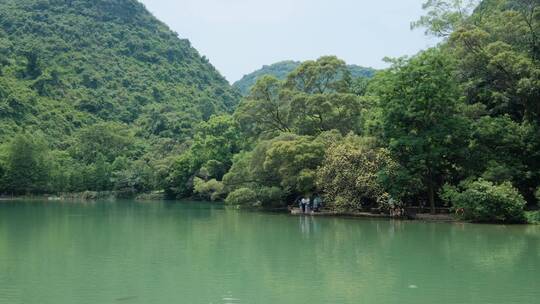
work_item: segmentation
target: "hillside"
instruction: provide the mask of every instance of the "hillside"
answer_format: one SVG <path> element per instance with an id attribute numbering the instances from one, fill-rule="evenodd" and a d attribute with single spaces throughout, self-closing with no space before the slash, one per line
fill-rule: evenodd
<path id="1" fill-rule="evenodd" d="M 139 191 L 162 189 L 167 170 L 174 158 L 190 144 L 197 126 L 214 114 L 231 112 L 239 99 L 238 94 L 210 63 L 193 48 L 188 40 L 182 39 L 154 17 L 137 0 L 1 0 L 0 5 L 0 176 L 5 173 L 4 179 L 0 181 L 0 191 L 13 193 L 127 189 Z"/>
<path id="2" fill-rule="evenodd" d="M 269 65 L 265 65 L 260 69 L 244 76 L 244 77 L 233 84 L 234 87 L 240 91 L 243 96 L 247 95 L 251 87 L 256 83 L 257 79 L 264 75 L 271 75 L 282 80 L 286 78 L 289 73 L 290 73 L 300 66 L 302 62 L 296 61 L 283 61 Z M 356 65 L 348 65 L 352 78 L 365 77 L 371 78 L 375 74 L 375 70 L 371 68 L 367 68 Z"/>
<path id="3" fill-rule="evenodd" d="M 99 122 L 108 121 L 123 123 L 138 129 L 145 136 L 171 137 L 177 139 L 187 138 L 195 122 L 208 118 L 211 113 L 226 111 L 232 108 L 237 99 L 227 82 L 204 57 L 200 56 L 187 39 L 181 39 L 147 11 L 143 5 L 134 0 L 62 1 L 20 0 L 2 0 L 0 7 L 0 139 L 6 139 L 23 128 L 27 130 L 41 130 L 58 145 L 79 128 Z"/>

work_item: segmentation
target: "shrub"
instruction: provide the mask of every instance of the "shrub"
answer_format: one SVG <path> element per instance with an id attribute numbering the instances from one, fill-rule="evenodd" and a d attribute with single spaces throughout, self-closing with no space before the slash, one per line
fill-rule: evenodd
<path id="1" fill-rule="evenodd" d="M 240 188 L 230 193 L 225 200 L 226 204 L 233 205 L 255 205 L 257 202 L 257 197 L 256 192 L 248 188 Z"/>
<path id="2" fill-rule="evenodd" d="M 207 181 L 197 177 L 195 177 L 194 182 L 194 192 L 201 196 L 201 198 L 205 199 L 209 199 L 213 201 L 222 199 L 223 191 L 224 191 L 224 187 L 223 183 L 214 179 Z"/>
<path id="3" fill-rule="evenodd" d="M 536 210 L 538 211 L 532 211 L 526 212 L 526 214 L 527 222 L 531 224 L 540 224 L 540 211 Z"/>
<path id="4" fill-rule="evenodd" d="M 264 207 L 278 207 L 284 204 L 284 194 L 282 189 L 278 187 L 262 187 L 258 192 L 258 198 Z"/>
<path id="5" fill-rule="evenodd" d="M 510 182 L 505 182 L 497 185 L 483 179 L 479 179 L 472 182 L 462 183 L 459 188 L 448 186 L 443 187 L 442 198 L 448 203 L 453 205 L 454 210 L 463 210 L 463 217 L 468 220 L 479 222 L 492 222 L 515 223 L 525 222 L 525 218 L 524 207 L 526 203 L 521 194 L 514 188 Z"/>

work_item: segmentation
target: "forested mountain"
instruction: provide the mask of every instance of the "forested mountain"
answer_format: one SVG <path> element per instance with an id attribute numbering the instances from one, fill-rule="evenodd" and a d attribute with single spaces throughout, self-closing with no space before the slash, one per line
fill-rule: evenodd
<path id="1" fill-rule="evenodd" d="M 78 1 L 5 0 L 0 2 L 0 40 L 1 84 L 0 89 L 2 116 L 0 132 L 0 139 L 12 135 L 23 127 L 29 130 L 41 130 L 56 140 L 68 138 L 76 129 L 102 121 L 113 121 L 139 127 L 146 136 L 154 135 L 180 138 L 188 135 L 193 123 L 208 116 L 211 112 L 230 110 L 237 100 L 224 78 L 202 57 L 190 45 L 189 41 L 180 39 L 164 25 L 147 12 L 143 5 L 134 0 Z M 170 113 L 179 114 L 173 118 Z"/>
<path id="2" fill-rule="evenodd" d="M 270 75 L 276 77 L 277 79 L 284 80 L 287 76 L 290 73 L 300 66 L 303 62 L 295 61 L 283 61 L 269 65 L 265 65 L 260 69 L 244 76 L 232 85 L 239 90 L 243 96 L 248 94 L 250 89 L 256 82 L 259 78 L 265 75 Z M 374 76 L 375 70 L 371 68 L 367 68 L 356 65 L 347 65 L 352 78 L 356 78 L 363 77 L 370 78 Z"/>
<path id="3" fill-rule="evenodd" d="M 195 127 L 200 121 L 207 120 L 212 114 L 232 111 L 238 99 L 237 94 L 211 64 L 193 48 L 188 40 L 181 39 L 165 25 L 153 17 L 137 0 L 1 0 L 0 5 L 0 142 L 6 144 L 18 134 L 27 141 L 39 141 L 43 147 L 56 156 L 57 164 L 69 172 L 68 167 L 76 167 L 75 171 L 93 170 L 96 163 L 103 160 L 103 166 L 112 164 L 121 157 L 128 162 L 145 159 L 144 166 L 178 151 L 186 141 L 192 138 Z M 95 187 L 85 182 L 73 182 L 81 185 L 72 187 L 69 182 L 64 182 L 66 191 L 93 189 L 110 189 L 111 185 Z M 71 172 L 62 178 L 71 179 L 83 179 L 91 175 L 75 177 L 79 172 Z M 23 188 L 7 190 L 23 192 Z M 109 151 L 114 145 L 119 151 Z M 39 191 L 49 191 L 46 186 Z"/>

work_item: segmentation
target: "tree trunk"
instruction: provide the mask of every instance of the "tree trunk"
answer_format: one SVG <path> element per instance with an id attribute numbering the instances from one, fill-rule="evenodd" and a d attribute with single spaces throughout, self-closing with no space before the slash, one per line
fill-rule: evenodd
<path id="1" fill-rule="evenodd" d="M 432 182 L 431 181 L 428 185 L 428 197 L 431 210 L 431 214 L 435 214 L 435 199 L 434 186 Z"/>

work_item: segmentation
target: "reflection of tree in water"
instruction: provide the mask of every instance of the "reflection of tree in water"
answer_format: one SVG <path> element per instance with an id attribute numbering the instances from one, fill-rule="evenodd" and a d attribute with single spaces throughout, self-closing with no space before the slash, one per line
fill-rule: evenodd
<path id="1" fill-rule="evenodd" d="M 468 268 L 479 270 L 489 271 L 495 269 L 509 271 L 516 268 L 523 259 L 524 255 L 528 255 L 532 252 L 537 252 L 540 234 L 526 234 L 527 226 L 478 225 L 475 225 L 459 223 L 452 226 L 450 234 L 439 234 L 445 244 L 445 255 L 447 259 L 452 259 L 464 265 Z"/>
<path id="2" fill-rule="evenodd" d="M 41 261 L 45 248 L 69 248 L 70 256 L 67 260 L 61 256 L 46 257 L 49 264 L 61 273 L 88 271 L 90 266 L 92 275 L 81 279 L 81 286 L 108 281 L 110 277 L 127 277 L 128 286 L 119 286 L 129 291 L 127 295 L 141 295 L 138 287 L 152 282 L 160 282 L 152 290 L 172 291 L 188 302 L 220 303 L 225 299 L 239 299 L 243 303 L 398 303 L 432 303 L 433 298 L 420 298 L 444 287 L 443 295 L 456 303 L 464 303 L 478 293 L 478 288 L 467 283 L 490 284 L 500 289 L 520 286 L 535 283 L 534 271 L 522 272 L 540 267 L 538 255 L 540 230 L 533 226 L 488 226 L 300 216 L 246 212 L 207 205 L 163 204 L 128 204 L 100 208 L 100 204 L 75 207 L 36 208 L 22 209 L 19 217 L 12 213 L 10 218 L 0 217 L 0 246 L 2 255 L 29 261 Z M 22 272 L 29 276 L 44 265 L 29 263 L 13 270 L 12 277 Z M 71 213 L 81 213 L 83 218 L 67 217 Z M 416 292 L 407 287 L 413 285 L 419 286 Z M 506 277 L 497 276 L 498 270 L 504 272 Z M 75 257 L 88 257 L 83 263 Z"/>

